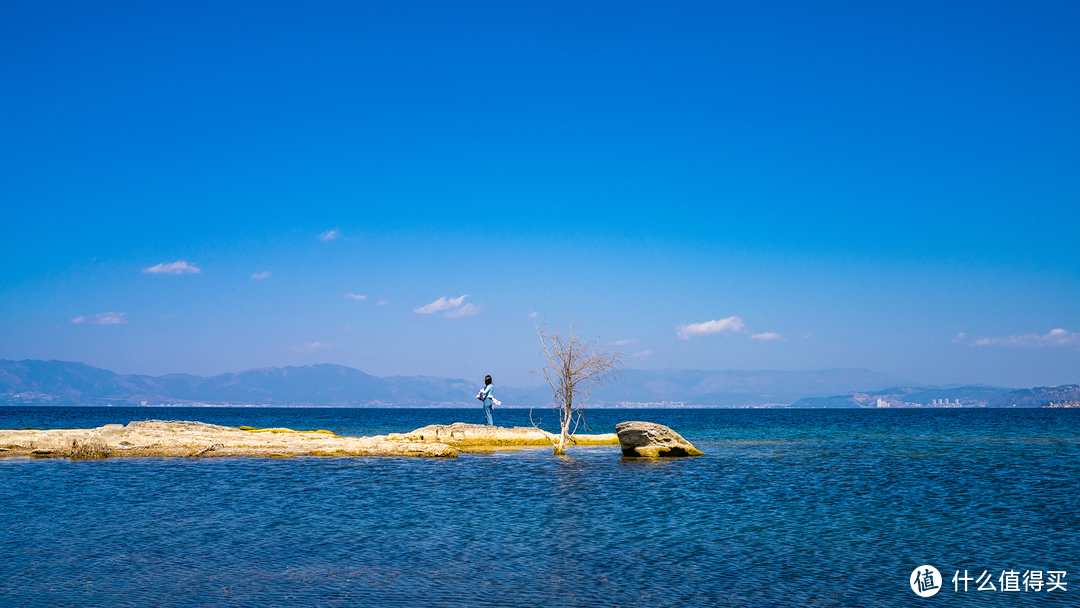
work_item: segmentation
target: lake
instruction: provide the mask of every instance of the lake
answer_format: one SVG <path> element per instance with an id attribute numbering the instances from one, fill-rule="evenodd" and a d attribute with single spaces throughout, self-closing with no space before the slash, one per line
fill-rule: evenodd
<path id="1" fill-rule="evenodd" d="M 1 458 L 0 606 L 657 606 L 773 605 L 906 606 L 920 602 L 969 606 L 1075 606 L 1080 550 L 1080 411 L 1057 409 L 732 410 L 723 409 L 599 410 L 588 411 L 589 432 L 611 432 L 619 420 L 646 420 L 670 426 L 707 453 L 703 457 L 652 461 L 622 459 L 617 446 L 579 447 L 560 459 L 544 448 L 462 455 L 455 459 L 365 458 L 36 460 Z M 1 428 L 78 428 L 148 419 L 196 420 L 223 425 L 331 430 L 347 436 L 402 432 L 433 423 L 480 422 L 481 409 L 0 407 Z M 1000 575 L 1010 573 L 1064 571 L 1067 591 L 1001 591 Z M 919 599 L 908 585 L 913 568 L 930 563 L 944 574 L 944 587 L 933 599 Z M 954 590 L 953 574 L 966 571 L 972 579 L 987 572 L 997 591 Z M 528 410 L 496 409 L 497 425 L 528 425 Z M 553 428 L 549 411 L 542 426 Z"/>

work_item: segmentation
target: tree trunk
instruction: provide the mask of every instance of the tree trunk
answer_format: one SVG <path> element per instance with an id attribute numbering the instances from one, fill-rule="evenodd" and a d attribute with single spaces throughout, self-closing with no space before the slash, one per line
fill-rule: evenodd
<path id="1" fill-rule="evenodd" d="M 561 432 L 559 444 L 555 448 L 554 453 L 557 455 L 565 454 L 569 441 L 569 427 L 571 420 L 572 412 L 569 407 L 564 407 L 560 412 L 560 420 Z"/>

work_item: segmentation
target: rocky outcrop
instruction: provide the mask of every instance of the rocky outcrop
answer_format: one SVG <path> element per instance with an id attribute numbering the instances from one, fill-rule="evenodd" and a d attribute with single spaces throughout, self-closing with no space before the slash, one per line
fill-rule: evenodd
<path id="1" fill-rule="evenodd" d="M 0 430 L 0 456 L 68 457 L 77 458 L 122 457 L 193 457 L 198 458 L 232 456 L 266 457 L 319 456 L 381 456 L 456 457 L 459 450 L 437 441 L 413 442 L 393 441 L 384 436 L 364 437 L 340 437 L 329 431 L 300 432 L 287 429 L 269 429 L 235 428 L 190 421 L 136 421 L 125 425 L 114 424 L 92 429 L 24 430 Z"/>
<path id="2" fill-rule="evenodd" d="M 18 430 L 0 430 L 0 457 L 22 456 L 85 459 L 116 457 L 176 457 L 199 458 L 239 456 L 256 457 L 329 456 L 380 456 L 455 457 L 461 452 L 475 452 L 508 446 L 550 446 L 557 437 L 539 429 L 523 427 L 507 428 L 468 424 L 432 425 L 408 433 L 363 437 L 341 437 L 330 431 L 298 431 L 282 428 L 229 427 L 190 421 L 152 421 L 133 421 L 126 425 L 113 424 L 91 429 Z M 613 445 L 620 442 L 615 434 L 576 435 L 577 445 Z"/>
<path id="3" fill-rule="evenodd" d="M 616 424 L 617 435 L 624 456 L 631 457 L 674 457 L 697 456 L 704 454 L 680 435 L 668 427 L 653 423 L 638 421 L 629 421 Z"/>
<path id="4" fill-rule="evenodd" d="M 449 425 L 429 425 L 404 434 L 388 434 L 387 439 L 391 440 L 413 442 L 438 442 L 454 446 L 549 446 L 558 441 L 557 435 L 532 427 L 520 427 L 508 428 L 473 424 L 456 423 Z M 578 434 L 574 436 L 576 445 L 616 445 L 619 441 L 615 433 L 594 435 Z"/>

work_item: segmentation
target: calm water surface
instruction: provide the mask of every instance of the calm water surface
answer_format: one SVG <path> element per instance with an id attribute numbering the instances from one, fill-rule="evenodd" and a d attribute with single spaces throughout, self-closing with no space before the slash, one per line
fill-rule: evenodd
<path id="1" fill-rule="evenodd" d="M 1080 595 L 1080 412 L 1071 410 L 631 410 L 595 410 L 589 415 L 593 432 L 610 432 L 618 420 L 643 419 L 670 425 L 707 453 L 699 458 L 646 462 L 621 459 L 617 447 L 580 447 L 563 459 L 541 448 L 446 459 L 114 459 L 95 461 L 0 459 L 0 606 L 354 606 L 684 606 L 745 605 L 889 606 L 926 605 L 1075 606 Z M 0 408 L 0 428 L 84 427 L 146 419 L 188 419 L 228 425 L 277 426 L 360 435 L 405 431 L 431 423 L 478 422 L 481 410 L 237 408 L 20 408 Z M 951 578 L 956 569 L 999 576 L 1002 570 L 1065 570 L 1068 592 L 954 592 Z M 907 587 L 911 570 L 932 563 L 946 576 L 946 588 L 932 599 L 919 599 Z M 496 410 L 501 425 L 528 424 L 526 410 Z"/>

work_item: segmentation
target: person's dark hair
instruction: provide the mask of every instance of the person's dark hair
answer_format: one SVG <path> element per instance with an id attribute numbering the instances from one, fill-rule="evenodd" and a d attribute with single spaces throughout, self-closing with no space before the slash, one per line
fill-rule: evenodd
<path id="1" fill-rule="evenodd" d="M 492 383 L 492 378 L 490 375 L 486 375 L 488 376 L 485 376 L 485 385 L 491 385 Z"/>

